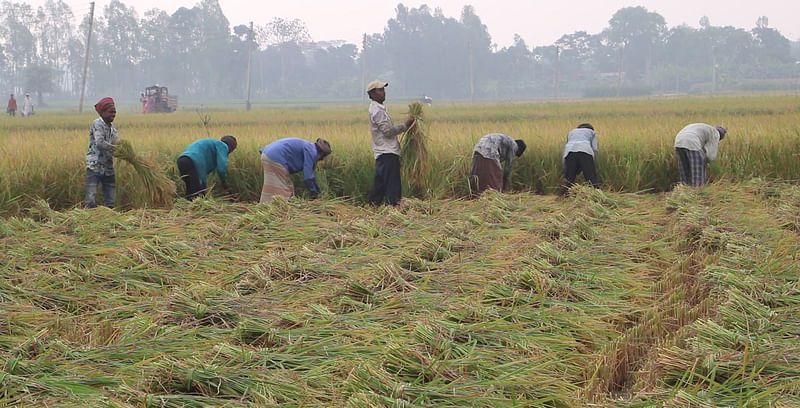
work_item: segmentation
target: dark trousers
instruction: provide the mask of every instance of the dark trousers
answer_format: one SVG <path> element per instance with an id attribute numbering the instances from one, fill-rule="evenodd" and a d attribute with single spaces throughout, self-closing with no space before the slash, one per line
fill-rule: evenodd
<path id="1" fill-rule="evenodd" d="M 115 174 L 107 175 L 95 172 L 87 168 L 86 171 L 86 188 L 84 204 L 86 208 L 96 208 L 97 191 L 98 185 L 102 183 L 102 192 L 105 206 L 109 208 L 113 208 L 115 204 Z"/>
<path id="2" fill-rule="evenodd" d="M 184 182 L 186 187 L 186 200 L 192 200 L 206 191 L 206 185 L 200 182 L 199 176 L 196 167 L 191 158 L 182 155 L 177 161 L 177 165 L 181 178 Z"/>
<path id="3" fill-rule="evenodd" d="M 398 205 L 402 197 L 402 193 L 399 156 L 395 154 L 386 153 L 380 155 L 376 160 L 376 168 L 373 185 L 369 194 L 369 203 L 373 205 L 381 205 L 384 201 L 394 206 Z"/>
<path id="4" fill-rule="evenodd" d="M 567 180 L 567 188 L 573 185 L 578 174 L 582 172 L 585 180 L 590 181 L 595 188 L 599 188 L 594 160 L 590 154 L 582 152 L 570 152 L 565 159 L 564 166 L 564 173 Z"/>

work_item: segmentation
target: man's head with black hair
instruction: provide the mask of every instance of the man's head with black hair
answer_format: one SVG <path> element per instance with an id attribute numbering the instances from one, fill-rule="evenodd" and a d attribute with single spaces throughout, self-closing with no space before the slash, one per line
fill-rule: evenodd
<path id="1" fill-rule="evenodd" d="M 228 154 L 232 153 L 235 150 L 237 146 L 237 141 L 235 137 L 230 135 L 224 135 L 220 140 L 228 146 Z"/>
<path id="2" fill-rule="evenodd" d="M 524 141 L 520 139 L 516 139 L 518 140 L 515 140 L 517 147 L 516 153 L 516 157 L 520 157 L 526 149 L 526 145 Z"/>

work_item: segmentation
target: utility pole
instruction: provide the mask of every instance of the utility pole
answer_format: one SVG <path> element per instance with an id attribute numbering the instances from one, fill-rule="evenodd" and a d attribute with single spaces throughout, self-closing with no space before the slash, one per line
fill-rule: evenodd
<path id="1" fill-rule="evenodd" d="M 559 46 L 556 46 L 555 53 L 555 59 L 554 82 L 554 98 L 558 100 L 559 94 L 559 79 L 560 57 L 560 50 Z"/>
<path id="2" fill-rule="evenodd" d="M 619 51 L 618 75 L 617 83 L 616 96 L 620 98 L 621 92 L 622 80 L 622 76 L 624 57 L 624 53 L 625 45 L 623 44 Z"/>
<path id="3" fill-rule="evenodd" d="M 84 60 L 83 74 L 81 92 L 79 106 L 79 113 L 82 113 L 87 79 L 88 66 L 90 51 L 90 45 L 92 33 L 93 23 L 93 16 L 94 12 L 95 2 L 91 2 L 90 5 L 89 24 L 87 36 L 85 59 Z"/>
<path id="4" fill-rule="evenodd" d="M 367 35 L 365 32 L 363 36 L 361 57 L 362 73 L 362 85 L 361 90 L 362 90 L 361 94 L 362 104 L 366 102 L 366 92 L 364 91 L 366 88 L 366 55 L 367 39 Z"/>
<path id="5" fill-rule="evenodd" d="M 474 102 L 474 82 L 473 59 L 473 53 L 471 40 L 468 44 L 469 75 L 470 91 L 470 96 L 471 102 Z"/>
<path id="6" fill-rule="evenodd" d="M 253 23 L 252 21 L 250 22 L 249 37 L 248 53 L 247 76 L 247 92 L 246 109 L 247 111 L 251 110 L 251 103 L 250 99 L 251 93 L 251 77 L 252 55 L 254 38 Z"/>
<path id="7" fill-rule="evenodd" d="M 716 50 L 716 46 L 712 46 L 711 52 L 712 56 L 712 88 L 711 90 L 712 94 L 716 94 L 717 82 L 717 73 Z"/>

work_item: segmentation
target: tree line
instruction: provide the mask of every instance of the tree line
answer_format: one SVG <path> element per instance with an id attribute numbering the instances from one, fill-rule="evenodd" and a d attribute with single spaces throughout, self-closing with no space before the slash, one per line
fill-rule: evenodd
<path id="1" fill-rule="evenodd" d="M 325 98 L 350 99 L 361 98 L 363 84 L 376 76 L 391 81 L 394 95 L 412 97 L 426 94 L 445 99 L 521 99 L 568 96 L 620 96 L 659 93 L 699 93 L 732 90 L 798 90 L 800 45 L 785 38 L 779 31 L 769 26 L 767 16 L 757 17 L 753 29 L 714 25 L 707 16 L 701 19 L 699 29 L 685 25 L 668 28 L 662 16 L 643 7 L 625 7 L 614 13 L 603 31 L 593 34 L 582 31 L 566 34 L 551 45 L 530 46 L 517 34 L 512 45 L 500 48 L 493 43 L 487 28 L 471 6 L 464 6 L 458 18 L 445 16 L 441 10 L 423 5 L 415 9 L 399 4 L 381 33 L 365 34 L 360 45 L 339 41 L 312 41 L 303 21 L 276 18 L 260 24 L 231 26 L 217 0 L 202 0 L 191 8 L 182 7 L 170 14 L 158 9 L 147 10 L 142 16 L 119 0 L 114 0 L 93 15 L 86 94 L 136 98 L 147 85 L 168 85 L 171 93 L 190 99 L 244 99 L 247 89 L 249 67 L 251 96 L 255 99 Z M 31 5 L 3 0 L 0 6 L 0 86 L 9 93 L 32 92 L 39 98 L 73 100 L 80 94 L 90 16 L 88 12 L 76 27 L 73 23 L 75 14 L 63 0 L 49 0 L 36 10 Z"/>

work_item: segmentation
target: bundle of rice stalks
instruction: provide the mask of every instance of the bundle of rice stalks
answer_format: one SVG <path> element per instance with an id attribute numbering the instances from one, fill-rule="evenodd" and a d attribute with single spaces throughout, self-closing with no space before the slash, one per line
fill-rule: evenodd
<path id="1" fill-rule="evenodd" d="M 141 156 L 137 155 L 129 141 L 122 140 L 115 145 L 114 152 L 115 157 L 131 164 L 142 181 L 147 194 L 146 198 L 152 206 L 161 207 L 169 207 L 173 201 L 176 193 L 176 187 L 173 181 L 166 176 L 163 172 L 159 171 L 157 164 Z"/>
<path id="2" fill-rule="evenodd" d="M 428 159 L 427 136 L 423 128 L 424 123 L 422 103 L 414 102 L 409 105 L 409 114 L 415 119 L 414 122 L 404 134 L 402 138 L 403 165 L 402 169 L 404 178 L 408 181 L 411 195 L 423 197 L 426 191 L 428 176 L 430 172 L 430 164 Z"/>

